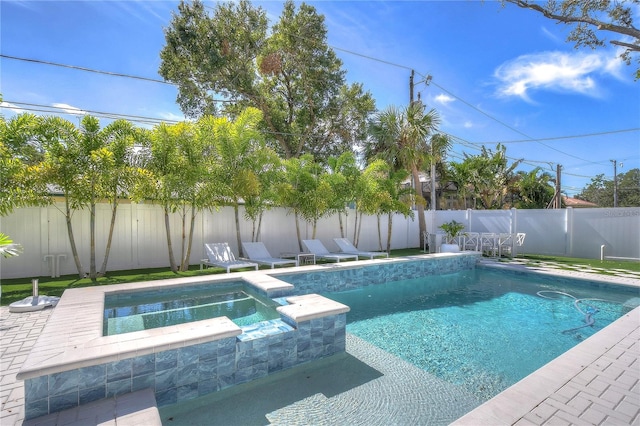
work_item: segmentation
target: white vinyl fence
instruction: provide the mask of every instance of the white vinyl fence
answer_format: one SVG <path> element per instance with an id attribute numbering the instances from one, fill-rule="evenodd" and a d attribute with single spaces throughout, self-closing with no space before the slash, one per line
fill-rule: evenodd
<path id="1" fill-rule="evenodd" d="M 467 231 L 482 232 L 525 232 L 527 237 L 519 253 L 562 255 L 571 257 L 600 258 L 602 245 L 606 256 L 640 259 L 640 208 L 621 208 L 573 209 L 555 210 L 474 210 L 425 212 L 429 232 L 437 232 L 440 224 L 453 220 L 464 223 Z M 22 208 L 5 217 L 0 217 L 0 232 L 7 234 L 24 248 L 18 258 L 0 258 L 0 279 L 76 274 L 64 216 L 61 211 L 63 204 L 41 208 Z M 119 206 L 107 271 L 169 266 L 163 211 L 161 207 L 150 204 L 125 204 Z M 207 211 L 197 214 L 190 264 L 197 264 L 204 255 L 203 247 L 206 242 L 228 242 L 237 256 L 238 252 L 233 208 L 223 208 L 218 211 Z M 277 256 L 284 252 L 299 252 L 294 217 L 284 209 L 274 209 L 265 213 L 259 239 L 263 241 L 272 255 Z M 420 239 L 417 217 L 413 219 L 397 215 L 393 218 L 392 249 L 418 247 Z M 84 270 L 89 270 L 89 211 L 77 211 L 72 220 L 76 243 Z M 103 260 L 111 216 L 108 204 L 97 205 L 96 220 L 96 263 L 99 270 Z M 333 216 L 319 221 L 316 237 L 331 251 L 338 250 L 332 239 L 340 236 L 338 216 Z M 360 234 L 359 248 L 363 250 L 379 250 L 377 217 L 364 217 Z M 180 259 L 182 238 L 181 220 L 179 214 L 172 214 L 171 219 L 172 243 L 177 263 Z M 355 212 L 350 209 L 347 218 L 343 217 L 347 236 L 352 240 L 355 224 Z M 252 224 L 244 219 L 241 208 L 241 233 L 243 241 L 250 241 Z M 302 239 L 312 238 L 312 226 L 300 220 Z M 381 218 L 382 248 L 386 247 L 387 219 L 385 215 Z"/>

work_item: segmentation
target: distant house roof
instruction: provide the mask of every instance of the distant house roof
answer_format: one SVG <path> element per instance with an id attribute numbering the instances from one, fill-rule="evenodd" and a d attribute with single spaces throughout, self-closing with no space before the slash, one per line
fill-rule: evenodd
<path id="1" fill-rule="evenodd" d="M 568 196 L 563 196 L 563 201 L 566 207 L 581 208 L 589 208 L 598 207 L 598 205 L 594 203 L 574 198 L 566 197 Z"/>

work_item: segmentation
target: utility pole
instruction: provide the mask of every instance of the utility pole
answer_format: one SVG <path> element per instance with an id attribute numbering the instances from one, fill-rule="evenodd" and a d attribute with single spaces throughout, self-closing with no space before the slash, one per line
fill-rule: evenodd
<path id="1" fill-rule="evenodd" d="M 556 174 L 556 193 L 555 208 L 558 209 L 562 208 L 561 199 L 561 170 L 562 166 L 558 164 L 557 163 Z"/>
<path id="2" fill-rule="evenodd" d="M 430 204 L 431 210 L 436 210 L 436 179 L 435 164 L 433 161 L 433 146 L 431 146 L 431 156 L 430 181 L 431 198 Z M 415 72 L 412 68 L 409 80 L 409 85 L 410 105 L 414 104 L 414 85 Z M 417 83 L 424 83 L 428 86 L 432 78 L 432 75 L 427 75 L 424 79 Z M 418 102 L 421 102 L 420 95 L 420 91 L 418 94 Z"/>
<path id="3" fill-rule="evenodd" d="M 410 88 L 409 86 L 410 92 L 409 90 L 410 100 L 410 105 L 413 104 L 414 98 L 414 79 L 415 71 L 411 69 L 411 73 L 409 82 Z"/>
<path id="4" fill-rule="evenodd" d="M 609 160 L 613 163 L 614 171 L 614 207 L 618 207 L 618 194 L 617 175 L 617 160 Z"/>

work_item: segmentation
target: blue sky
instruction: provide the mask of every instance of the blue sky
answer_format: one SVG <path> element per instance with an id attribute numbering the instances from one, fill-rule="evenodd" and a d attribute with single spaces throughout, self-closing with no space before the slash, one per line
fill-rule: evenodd
<path id="1" fill-rule="evenodd" d="M 511 160 L 522 159 L 521 171 L 540 166 L 554 176 L 556 164 L 562 165 L 562 190 L 572 197 L 598 174 L 613 178 L 613 160 L 617 161 L 619 173 L 640 167 L 640 83 L 633 80 L 634 67 L 622 64 L 614 48 L 577 50 L 565 40 L 571 28 L 547 19 L 534 12 L 492 1 L 322 1 L 309 3 L 325 16 L 329 42 L 343 62 L 348 82 L 359 82 L 373 95 L 380 110 L 390 105 L 405 107 L 409 100 L 409 70 L 415 70 L 416 92 L 429 107 L 437 109 L 442 121 L 440 128 L 455 138 L 450 160 L 461 161 L 463 154 L 479 154 L 481 144 L 493 150 L 498 142 L 504 143 Z M 159 52 L 164 44 L 163 28 L 170 24 L 171 13 L 177 11 L 177 2 L 97 1 L 0 1 L 1 55 L 59 63 L 159 80 Z M 77 110 L 174 120 L 184 119 L 175 101 L 176 87 L 156 82 L 93 73 L 1 57 L 0 91 L 4 101 L 1 113 L 8 118 L 26 104 Z M 272 24 L 277 21 L 283 2 L 279 1 L 253 2 L 267 10 Z M 422 82 L 429 75 L 433 78 L 428 86 Z M 64 117 L 77 121 L 77 115 L 69 114 Z"/>

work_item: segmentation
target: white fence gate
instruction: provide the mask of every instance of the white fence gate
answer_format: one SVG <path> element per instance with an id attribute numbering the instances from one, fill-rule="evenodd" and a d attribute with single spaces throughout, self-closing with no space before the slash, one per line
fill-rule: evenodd
<path id="1" fill-rule="evenodd" d="M 607 256 L 640 259 L 640 208 L 619 208 L 573 209 L 555 210 L 495 210 L 429 211 L 425 213 L 428 231 L 437 232 L 440 224 L 453 220 L 464 223 L 467 231 L 482 232 L 523 232 L 527 235 L 520 253 L 560 255 L 572 257 L 599 258 L 602 245 Z M 0 232 L 7 234 L 16 242 L 23 246 L 23 253 L 13 258 L 0 258 L 0 279 L 73 274 L 77 273 L 72 256 L 64 215 L 58 210 L 64 207 L 59 205 L 40 208 L 22 208 L 5 217 L 0 217 Z M 107 269 L 111 271 L 169 266 L 163 211 L 158 205 L 123 203 L 119 207 Z M 228 242 L 236 254 L 238 253 L 233 208 L 223 208 L 218 211 L 205 211 L 197 215 L 190 264 L 197 264 L 203 256 L 203 245 L 207 242 Z M 295 227 L 294 217 L 284 209 L 274 209 L 265 213 L 260 236 L 272 255 L 299 251 Z M 417 216 L 413 219 L 397 215 L 393 218 L 392 249 L 418 247 L 420 242 Z M 77 211 L 72 218 L 73 229 L 83 269 L 89 271 L 89 211 Z M 109 205 L 99 204 L 96 213 L 96 261 L 98 270 L 103 261 L 111 216 Z M 378 225 L 376 216 L 368 216 L 363 219 L 358 248 L 365 250 L 378 250 Z M 341 235 L 337 215 L 321 220 L 318 224 L 316 238 L 322 240 L 329 250 L 338 250 L 332 239 Z M 182 232 L 180 215 L 172 214 L 170 219 L 171 235 L 174 253 L 178 263 L 181 254 Z M 346 235 L 352 239 L 355 225 L 355 212 L 350 209 L 344 220 Z M 243 241 L 250 241 L 252 224 L 245 220 L 241 209 L 241 233 Z M 309 224 L 300 221 L 302 238 L 311 238 L 313 230 Z M 380 226 L 384 248 L 387 236 L 387 216 L 382 216 Z"/>

